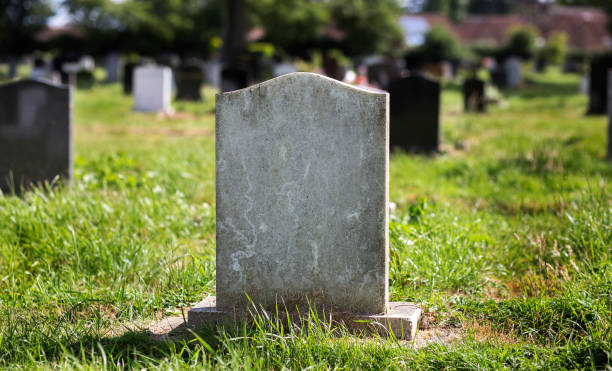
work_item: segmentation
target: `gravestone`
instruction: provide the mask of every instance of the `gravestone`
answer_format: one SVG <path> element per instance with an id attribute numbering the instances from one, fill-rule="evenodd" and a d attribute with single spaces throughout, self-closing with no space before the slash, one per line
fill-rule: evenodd
<path id="1" fill-rule="evenodd" d="M 493 85 L 502 90 L 507 88 L 507 74 L 505 69 L 500 67 L 498 64 L 496 67 L 495 67 L 490 71 L 491 81 Z"/>
<path id="2" fill-rule="evenodd" d="M 608 160 L 612 161 L 612 101 L 612 69 L 608 69 L 608 90 L 607 94 L 608 100 L 608 114 L 609 118 L 608 127 L 608 141 L 607 156 Z"/>
<path id="3" fill-rule="evenodd" d="M 106 81 L 110 83 L 116 83 L 119 79 L 119 74 L 121 59 L 119 53 L 111 53 L 105 57 L 105 67 L 107 74 Z"/>
<path id="4" fill-rule="evenodd" d="M 487 107 L 487 103 L 485 93 L 485 82 L 482 80 L 474 77 L 465 80 L 462 89 L 464 104 L 464 110 L 467 112 L 471 111 L 482 112 L 486 112 Z"/>
<path id="5" fill-rule="evenodd" d="M 522 80 L 522 63 L 520 58 L 514 57 L 510 57 L 512 58 L 507 59 L 504 64 L 504 68 L 506 72 L 507 86 L 511 88 L 516 88 L 521 84 Z"/>
<path id="6" fill-rule="evenodd" d="M 135 68 L 140 65 L 136 63 L 130 62 L 124 65 L 122 79 L 123 93 L 127 95 L 132 94 L 133 90 L 133 86 L 134 72 Z"/>
<path id="7" fill-rule="evenodd" d="M 178 101 L 198 101 L 202 100 L 201 89 L 204 78 L 201 67 L 194 65 L 188 65 L 186 66 L 182 66 L 176 69 L 174 74 L 177 91 L 175 98 Z"/>
<path id="8" fill-rule="evenodd" d="M 138 66 L 134 71 L 134 110 L 141 112 L 155 112 L 162 111 L 168 113 L 172 112 L 172 108 L 170 104 L 171 100 L 172 82 L 172 72 L 169 67 L 165 67 L 150 65 Z"/>
<path id="9" fill-rule="evenodd" d="M 70 88 L 32 80 L 21 80 L 0 86 L 0 189 L 4 193 L 9 193 L 13 190 L 19 194 L 22 187 L 53 180 L 57 176 L 69 181 L 72 176 L 72 163 L 71 95 Z"/>
<path id="10" fill-rule="evenodd" d="M 221 74 L 221 92 L 227 92 L 242 89 L 248 87 L 248 71 L 244 68 L 237 66 L 229 66 L 222 69 Z"/>
<path id="11" fill-rule="evenodd" d="M 389 92 L 391 101 L 390 112 L 390 145 L 391 149 L 397 148 L 409 152 L 422 152 L 429 153 L 438 151 L 439 143 L 440 83 L 419 72 L 413 72 L 408 76 L 391 82 Z"/>
<path id="12" fill-rule="evenodd" d="M 607 89 L 607 73 L 610 68 L 612 68 L 612 54 L 598 55 L 592 59 L 590 67 L 589 90 L 589 105 L 587 114 L 602 115 L 607 113 L 607 104 L 608 100 Z"/>
<path id="13" fill-rule="evenodd" d="M 407 303 L 388 303 L 388 94 L 364 90 L 313 73 L 291 73 L 245 89 L 216 95 L 216 247 L 217 297 L 205 300 L 188 313 L 188 324 L 193 327 L 209 324 L 247 309 L 251 302 L 259 308 L 274 310 L 276 305 L 289 311 L 310 306 L 325 308 L 349 327 L 367 326 L 366 321 L 378 322 L 377 327 L 393 331 L 399 338 L 413 338 L 420 310 Z"/>

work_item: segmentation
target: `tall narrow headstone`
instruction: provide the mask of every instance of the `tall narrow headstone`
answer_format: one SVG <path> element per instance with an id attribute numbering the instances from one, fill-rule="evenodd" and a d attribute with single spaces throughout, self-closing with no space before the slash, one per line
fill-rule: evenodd
<path id="1" fill-rule="evenodd" d="M 464 110 L 467 112 L 472 111 L 481 112 L 485 112 L 487 107 L 487 103 L 485 93 L 485 82 L 482 80 L 474 77 L 474 78 L 465 79 L 462 89 L 464 104 Z"/>
<path id="2" fill-rule="evenodd" d="M 507 80 L 507 86 L 511 88 L 516 88 L 521 84 L 522 80 L 522 63 L 520 58 L 516 57 L 511 57 L 505 61 L 504 66 L 506 72 Z"/>
<path id="3" fill-rule="evenodd" d="M 133 86 L 134 72 L 135 68 L 139 66 L 137 63 L 129 62 L 124 65 L 123 70 L 122 79 L 123 93 L 127 95 L 132 94 L 133 90 Z"/>
<path id="4" fill-rule="evenodd" d="M 3 193 L 20 192 L 22 187 L 54 180 L 57 176 L 69 181 L 72 176 L 72 137 L 71 114 L 71 96 L 69 88 L 32 80 L 22 80 L 0 86 L 0 189 Z"/>
<path id="5" fill-rule="evenodd" d="M 172 108 L 170 104 L 171 100 L 172 82 L 172 70 L 168 67 L 149 65 L 137 67 L 134 72 L 134 110 L 141 112 L 155 112 L 159 111 L 168 112 L 172 112 Z"/>
<path id="6" fill-rule="evenodd" d="M 216 301 L 207 300 L 189 312 L 189 325 L 196 326 L 237 310 L 246 309 L 250 301 L 258 307 L 273 309 L 276 305 L 291 310 L 297 307 L 322 306 L 332 312 L 351 313 L 349 326 L 371 320 L 405 338 L 413 337 L 420 310 L 405 303 L 388 304 L 388 94 L 363 90 L 319 75 L 308 73 L 291 73 L 242 90 L 216 96 L 216 259 L 217 271 Z"/>
<path id="7" fill-rule="evenodd" d="M 440 83 L 418 72 L 413 72 L 407 77 L 393 81 L 390 85 L 389 90 L 391 102 L 390 113 L 391 117 L 390 126 L 390 143 L 391 149 L 398 148 L 407 152 L 438 152 L 439 142 Z"/>
<path id="8" fill-rule="evenodd" d="M 121 59 L 119 53 L 111 53 L 106 56 L 105 63 L 105 67 L 107 75 L 105 80 L 110 83 L 116 83 L 119 79 L 119 74 Z"/>
<path id="9" fill-rule="evenodd" d="M 602 115 L 607 113 L 608 94 L 607 93 L 607 74 L 609 69 L 612 68 L 612 54 L 606 54 L 597 56 L 592 59 L 590 67 L 589 92 L 589 105 L 587 114 Z"/>
<path id="10" fill-rule="evenodd" d="M 174 74 L 177 90 L 175 99 L 179 101 L 198 101 L 202 100 L 201 89 L 204 78 L 202 68 L 196 65 L 188 65 L 186 66 L 182 66 L 176 69 Z"/>
<path id="11" fill-rule="evenodd" d="M 608 127 L 608 139 L 607 158 L 612 161 L 612 69 L 608 69 L 608 90 L 607 94 L 608 98 L 608 114 L 609 118 Z"/>

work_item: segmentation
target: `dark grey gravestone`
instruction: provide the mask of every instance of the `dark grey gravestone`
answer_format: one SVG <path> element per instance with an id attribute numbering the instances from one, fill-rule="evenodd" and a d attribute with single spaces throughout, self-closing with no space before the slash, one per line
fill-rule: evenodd
<path id="1" fill-rule="evenodd" d="M 465 80 L 462 88 L 464 104 L 464 110 L 467 112 L 471 111 L 482 112 L 486 112 L 487 104 L 485 94 L 485 82 L 477 78 L 470 78 Z"/>
<path id="2" fill-rule="evenodd" d="M 131 63 L 126 63 L 124 66 L 122 80 L 123 89 L 123 93 L 127 95 L 132 94 L 133 86 L 133 80 L 134 70 L 138 65 L 137 63 L 133 63 L 129 62 Z"/>
<path id="3" fill-rule="evenodd" d="M 504 68 L 500 66 L 495 67 L 490 73 L 492 82 L 497 88 L 502 89 L 506 89 L 508 85 L 508 81 L 507 74 Z"/>
<path id="4" fill-rule="evenodd" d="M 607 87 L 607 77 L 608 71 L 612 66 L 612 54 L 608 54 L 606 55 L 601 55 L 593 58 L 591 62 L 590 69 L 589 103 L 587 114 L 598 115 L 602 115 L 607 113 L 607 104 L 608 100 Z"/>
<path id="5" fill-rule="evenodd" d="M 202 101 L 201 89 L 204 78 L 203 72 L 201 67 L 194 65 L 190 65 L 188 66 L 183 66 L 176 69 L 174 74 L 177 90 L 175 99 L 178 101 Z"/>
<path id="6" fill-rule="evenodd" d="M 20 192 L 22 187 L 53 180 L 57 176 L 69 181 L 72 177 L 72 163 L 71 93 L 70 88 L 32 80 L 22 80 L 0 86 L 0 188 L 3 193 Z"/>
<path id="7" fill-rule="evenodd" d="M 608 69 L 608 114 L 609 118 L 608 127 L 608 141 L 607 156 L 608 160 L 612 161 L 612 102 L 610 102 L 612 99 L 612 69 Z"/>
<path id="8" fill-rule="evenodd" d="M 398 148 L 407 152 L 438 152 L 439 140 L 440 83 L 435 80 L 429 78 L 418 72 L 413 72 L 407 77 L 392 81 L 389 87 L 390 99 L 390 143 L 391 149 Z"/>

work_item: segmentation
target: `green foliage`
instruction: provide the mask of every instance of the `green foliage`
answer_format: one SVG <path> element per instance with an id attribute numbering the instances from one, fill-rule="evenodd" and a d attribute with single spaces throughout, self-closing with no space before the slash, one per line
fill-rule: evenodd
<path id="1" fill-rule="evenodd" d="M 508 36 L 508 38 L 505 49 L 507 55 L 512 55 L 527 59 L 533 56 L 535 51 L 536 45 L 537 30 L 535 28 L 528 26 L 523 27 L 517 27 L 512 30 Z"/>
<path id="2" fill-rule="evenodd" d="M 376 1 L 358 0 L 330 0 L 329 4 L 331 11 L 331 16 L 336 26 L 345 34 L 345 38 L 339 43 L 339 47 L 343 50 L 346 55 L 355 56 L 360 56 L 378 53 L 401 53 L 403 45 L 403 36 L 397 20 L 400 13 L 400 9 L 395 0 L 380 0 Z"/>
<path id="3" fill-rule="evenodd" d="M 565 61 L 565 57 L 567 52 L 568 35 L 563 32 L 559 32 L 554 34 L 549 37 L 546 43 L 541 52 L 542 56 L 546 61 L 556 65 L 561 65 Z"/>
<path id="4" fill-rule="evenodd" d="M 252 9 L 253 23 L 264 27 L 266 31 L 266 39 L 273 44 L 291 53 L 295 53 L 305 48 L 310 48 L 323 38 L 330 19 L 330 14 L 326 3 L 321 1 L 279 0 L 253 0 L 248 7 Z"/>
<path id="5" fill-rule="evenodd" d="M 35 33 L 43 28 L 46 24 L 47 19 L 52 15 L 51 5 L 48 0 L 0 0 L 0 55 L 21 55 L 27 53 L 32 52 L 36 46 L 34 38 Z"/>
<path id="6" fill-rule="evenodd" d="M 446 28 L 442 26 L 435 26 L 426 34 L 424 43 L 420 49 L 424 60 L 437 62 L 438 61 L 444 61 L 454 59 L 459 59 L 463 54 L 463 50 L 459 41 L 453 33 L 452 33 Z"/>

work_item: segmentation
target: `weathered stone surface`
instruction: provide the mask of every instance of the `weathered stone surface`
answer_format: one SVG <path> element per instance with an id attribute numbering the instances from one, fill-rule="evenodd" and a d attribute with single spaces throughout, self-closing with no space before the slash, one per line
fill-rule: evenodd
<path id="1" fill-rule="evenodd" d="M 156 112 L 158 111 L 171 112 L 172 110 L 170 103 L 171 99 L 172 83 L 172 72 L 170 68 L 150 65 L 137 67 L 134 71 L 134 110 L 142 112 Z"/>
<path id="2" fill-rule="evenodd" d="M 70 88 L 32 80 L 22 80 L 0 86 L 0 188 L 5 194 L 13 190 L 18 194 L 22 187 L 46 181 L 51 181 L 57 176 L 70 180 L 72 176 L 72 168 L 73 164 L 72 151 L 71 96 Z"/>
<path id="3" fill-rule="evenodd" d="M 440 101 L 440 83 L 418 72 L 413 72 L 407 77 L 392 81 L 389 88 L 391 103 L 390 145 L 393 150 L 397 148 L 408 152 L 437 152 L 439 145 L 439 123 Z"/>
<path id="4" fill-rule="evenodd" d="M 246 295 L 257 305 L 271 307 L 277 302 L 289 306 L 310 304 L 323 305 L 330 310 L 372 314 L 385 312 L 387 303 L 388 217 L 388 94 L 362 90 L 319 75 L 307 73 L 292 73 L 242 90 L 216 95 L 217 304 L 219 308 L 246 307 Z"/>
<path id="5" fill-rule="evenodd" d="M 397 338 L 403 340 L 414 340 L 419 324 L 421 309 L 412 303 L 402 302 L 390 302 L 386 313 L 380 314 L 363 314 L 348 312 L 335 312 L 331 313 L 320 311 L 317 314 L 322 322 L 326 322 L 330 320 L 332 325 L 344 325 L 351 333 L 370 335 L 376 333 L 386 337 L 392 334 Z M 194 329 L 199 329 L 207 326 L 211 328 L 224 325 L 234 325 L 252 320 L 255 313 L 261 313 L 261 309 L 250 308 L 250 312 L 246 310 L 222 309 L 216 307 L 216 297 L 208 297 L 190 310 L 188 314 L 188 326 Z M 287 314 L 293 323 L 298 323 L 307 319 L 308 312 L 285 311 L 281 306 L 278 311 L 274 310 L 266 312 L 267 316 L 273 318 L 278 314 L 283 323 L 287 323 Z"/>

